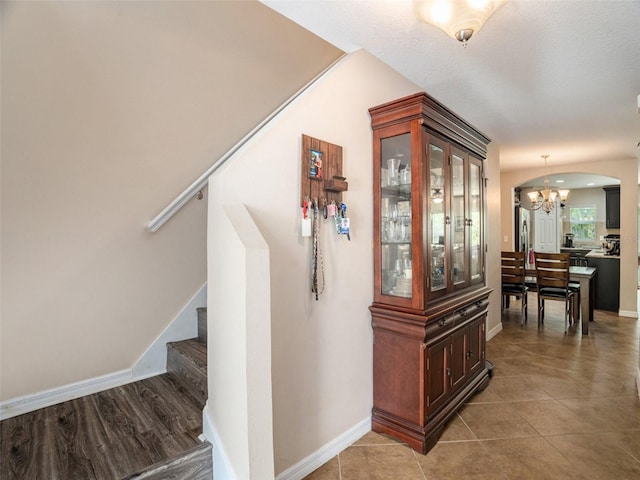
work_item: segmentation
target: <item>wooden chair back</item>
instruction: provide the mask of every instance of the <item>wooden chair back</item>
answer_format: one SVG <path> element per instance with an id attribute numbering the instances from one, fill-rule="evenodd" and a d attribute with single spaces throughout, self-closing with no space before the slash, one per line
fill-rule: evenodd
<path id="1" fill-rule="evenodd" d="M 549 287 L 567 290 L 570 276 L 570 257 L 568 253 L 552 253 L 534 252 L 537 286 L 538 290 L 544 289 Z"/>
<path id="2" fill-rule="evenodd" d="M 525 252 L 513 252 L 501 251 L 501 262 L 502 284 L 505 285 L 524 285 L 525 281 Z"/>

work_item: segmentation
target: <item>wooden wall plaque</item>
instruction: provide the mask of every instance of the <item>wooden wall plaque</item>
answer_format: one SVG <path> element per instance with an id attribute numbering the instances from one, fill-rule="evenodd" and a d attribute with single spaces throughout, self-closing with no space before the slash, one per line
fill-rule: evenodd
<path id="1" fill-rule="evenodd" d="M 323 199 L 327 203 L 334 201 L 339 204 L 342 200 L 342 192 L 348 190 L 348 185 L 342 173 L 342 147 L 303 134 L 302 138 L 301 161 L 301 207 L 306 197 L 317 201 L 322 205 Z"/>

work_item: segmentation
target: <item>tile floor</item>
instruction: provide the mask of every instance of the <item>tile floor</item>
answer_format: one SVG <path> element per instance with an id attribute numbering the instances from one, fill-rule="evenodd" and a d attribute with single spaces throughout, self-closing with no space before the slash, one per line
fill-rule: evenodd
<path id="1" fill-rule="evenodd" d="M 549 302 L 544 327 L 538 330 L 535 294 L 530 294 L 528 323 L 522 328 L 519 323 L 520 302 L 511 302 L 511 308 L 503 313 L 503 331 L 487 343 L 487 358 L 495 364 L 494 376 L 486 390 L 476 395 L 452 418 L 436 446 L 426 456 L 416 453 L 405 445 L 385 436 L 370 432 L 310 475 L 305 480 L 443 480 L 447 479 L 502 480 L 572 480 L 640 479 L 640 401 L 635 378 L 639 357 L 640 321 L 597 310 L 588 336 L 583 337 L 575 326 L 565 335 L 560 302 Z"/>

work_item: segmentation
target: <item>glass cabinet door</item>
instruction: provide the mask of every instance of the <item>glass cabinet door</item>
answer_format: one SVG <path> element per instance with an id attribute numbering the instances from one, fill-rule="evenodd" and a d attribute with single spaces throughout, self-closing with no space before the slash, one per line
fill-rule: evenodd
<path id="1" fill-rule="evenodd" d="M 380 176 L 381 182 L 380 224 L 381 254 L 381 294 L 407 298 L 411 298 L 413 294 L 412 284 L 412 250 L 411 246 L 412 234 L 411 209 L 412 194 L 411 189 L 411 142 L 410 133 L 381 139 L 381 165 Z"/>
<path id="2" fill-rule="evenodd" d="M 464 283 L 466 279 L 467 260 L 465 255 L 466 240 L 465 236 L 466 230 L 465 205 L 465 173 L 464 168 L 465 162 L 462 155 L 452 151 L 451 158 L 451 183 L 452 187 L 451 204 L 451 221 L 452 241 L 450 245 L 452 256 L 452 271 L 451 273 L 454 286 Z"/>
<path id="3" fill-rule="evenodd" d="M 428 245 L 429 251 L 428 260 L 430 264 L 430 280 L 429 285 L 431 293 L 446 289 L 446 251 L 445 247 L 446 235 L 446 219 L 445 215 L 446 181 L 445 147 L 432 139 L 428 145 L 429 171 L 430 175 L 429 186 L 429 211 L 428 224 L 429 240 Z"/>
<path id="4" fill-rule="evenodd" d="M 470 243 L 470 267 L 471 283 L 482 281 L 483 276 L 482 228 L 482 219 L 481 215 L 483 198 L 482 197 L 482 178 L 481 165 L 474 159 L 470 159 L 469 168 L 469 215 L 470 223 L 469 227 Z"/>

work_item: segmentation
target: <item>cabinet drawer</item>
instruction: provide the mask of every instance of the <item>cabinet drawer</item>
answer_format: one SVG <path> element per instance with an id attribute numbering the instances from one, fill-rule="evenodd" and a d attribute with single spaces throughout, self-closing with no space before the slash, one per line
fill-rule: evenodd
<path id="1" fill-rule="evenodd" d="M 435 318 L 427 324 L 425 332 L 425 342 L 439 337 L 445 333 L 447 334 L 454 328 L 468 322 L 479 315 L 486 313 L 488 302 L 487 298 L 482 300 L 467 304 L 451 312 Z"/>

